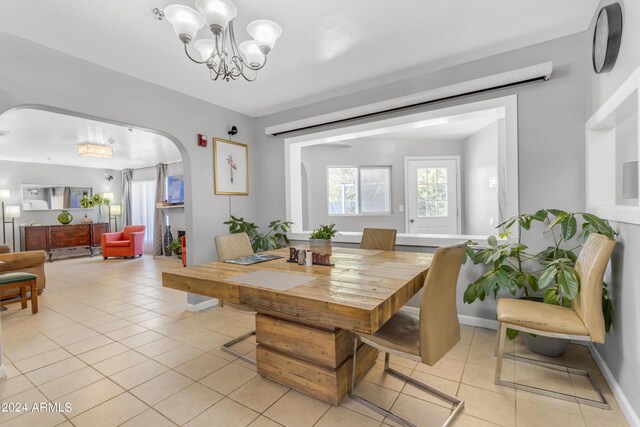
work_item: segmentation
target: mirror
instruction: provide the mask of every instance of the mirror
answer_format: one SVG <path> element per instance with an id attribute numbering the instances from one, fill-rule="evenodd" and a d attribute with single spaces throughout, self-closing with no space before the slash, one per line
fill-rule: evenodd
<path id="1" fill-rule="evenodd" d="M 22 191 L 22 207 L 23 211 L 57 210 L 66 209 L 81 209 L 80 201 L 84 195 L 91 197 L 93 194 L 93 187 L 79 186 L 23 184 L 21 189 Z"/>

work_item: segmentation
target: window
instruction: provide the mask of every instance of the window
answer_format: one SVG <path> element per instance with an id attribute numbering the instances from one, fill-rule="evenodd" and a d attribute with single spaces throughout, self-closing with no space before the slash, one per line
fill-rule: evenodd
<path id="1" fill-rule="evenodd" d="M 391 167 L 387 166 L 380 167 L 331 167 L 327 168 L 328 186 L 328 215 L 387 214 L 391 213 Z"/>
<path id="2" fill-rule="evenodd" d="M 441 217 L 448 217 L 448 212 L 447 175 L 448 171 L 446 167 L 435 167 L 431 168 L 417 168 L 418 209 L 418 218 Z"/>

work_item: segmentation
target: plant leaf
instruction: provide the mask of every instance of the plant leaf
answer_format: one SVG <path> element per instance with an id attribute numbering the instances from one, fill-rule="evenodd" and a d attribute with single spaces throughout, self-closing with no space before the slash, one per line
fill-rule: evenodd
<path id="1" fill-rule="evenodd" d="M 561 237 L 564 241 L 568 241 L 576 235 L 577 229 L 577 222 L 574 215 L 569 215 L 564 218 L 561 223 Z"/>
<path id="2" fill-rule="evenodd" d="M 507 327 L 506 335 L 509 340 L 513 340 L 519 335 L 519 331 L 514 329 L 508 328 Z"/>
<path id="3" fill-rule="evenodd" d="M 544 272 L 538 281 L 538 289 L 543 290 L 550 286 L 553 282 L 558 272 L 558 271 L 556 266 L 549 266 Z"/>

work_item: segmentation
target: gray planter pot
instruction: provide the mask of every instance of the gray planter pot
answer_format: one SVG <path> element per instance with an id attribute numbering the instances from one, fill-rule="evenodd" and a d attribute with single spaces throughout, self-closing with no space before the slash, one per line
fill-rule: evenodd
<path id="1" fill-rule="evenodd" d="M 326 255 L 332 255 L 332 243 L 331 239 L 309 239 L 309 243 L 311 252 Z"/>
<path id="2" fill-rule="evenodd" d="M 520 334 L 523 338 L 525 344 L 527 348 L 535 353 L 551 357 L 558 357 L 564 353 L 570 343 L 570 340 L 541 336 L 540 335 L 534 336 L 528 333 L 521 332 Z M 523 299 L 541 302 L 544 300 L 538 297 L 528 297 Z"/>
<path id="3" fill-rule="evenodd" d="M 533 336 L 527 333 L 521 333 L 521 335 L 527 348 L 538 354 L 551 357 L 557 357 L 562 355 L 566 350 L 570 342 L 570 340 L 540 336 Z"/>

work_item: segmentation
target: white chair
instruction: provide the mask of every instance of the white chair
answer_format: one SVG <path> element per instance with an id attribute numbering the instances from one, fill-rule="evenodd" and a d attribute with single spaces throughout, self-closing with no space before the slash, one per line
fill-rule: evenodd
<path id="1" fill-rule="evenodd" d="M 218 256 L 219 261 L 223 261 L 253 255 L 254 253 L 249 237 L 246 233 L 238 233 L 221 236 L 217 236 L 215 239 Z M 239 358 L 251 364 L 256 365 L 256 360 L 234 350 L 230 347 L 256 334 L 256 330 L 254 329 L 227 342 L 222 345 L 222 350 Z M 227 302 L 220 300 L 220 306 L 226 306 L 240 311 L 256 313 L 253 308 L 242 304 L 238 304 Z"/>
<path id="2" fill-rule="evenodd" d="M 403 308 L 372 335 L 357 334 L 354 343 L 351 389 L 350 398 L 399 423 L 408 426 L 415 425 L 352 393 L 356 384 L 356 351 L 361 341 L 386 353 L 384 371 L 453 404 L 453 410 L 442 426 L 449 426 L 464 407 L 464 401 L 456 397 L 414 379 L 389 367 L 389 355 L 394 354 L 433 366 L 459 342 L 461 336 L 456 304 L 456 290 L 458 277 L 467 244 L 439 248 L 435 253 L 426 278 L 421 299 L 419 316 Z"/>

